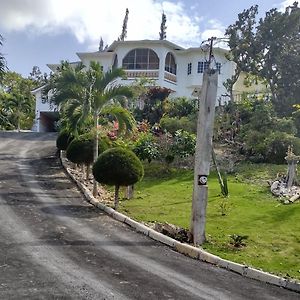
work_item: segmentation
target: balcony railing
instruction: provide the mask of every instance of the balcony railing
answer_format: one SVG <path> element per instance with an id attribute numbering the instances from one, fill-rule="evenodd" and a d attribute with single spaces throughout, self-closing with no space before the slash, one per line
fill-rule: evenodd
<path id="1" fill-rule="evenodd" d="M 176 75 L 166 71 L 164 71 L 164 79 L 173 82 L 171 83 L 176 83 L 177 81 L 177 77 Z"/>
<path id="2" fill-rule="evenodd" d="M 125 70 L 125 71 L 127 78 L 140 78 L 138 77 L 152 78 L 157 79 L 159 76 L 159 70 Z"/>

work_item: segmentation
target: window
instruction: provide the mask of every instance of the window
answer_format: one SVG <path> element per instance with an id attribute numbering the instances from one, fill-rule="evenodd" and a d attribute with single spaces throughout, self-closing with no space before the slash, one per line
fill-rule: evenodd
<path id="1" fill-rule="evenodd" d="M 200 61 L 199 63 L 198 61 L 197 72 L 198 73 L 204 73 L 204 71 L 208 69 L 209 65 L 210 64 L 206 61 Z M 215 68 L 218 72 L 219 75 L 221 72 L 221 63 L 216 62 L 215 64 Z"/>
<path id="2" fill-rule="evenodd" d="M 192 71 L 192 63 L 188 63 L 187 74 L 190 75 Z"/>
<path id="3" fill-rule="evenodd" d="M 153 50 L 145 48 L 138 48 L 140 49 L 135 49 L 130 51 L 125 57 L 123 60 L 122 67 L 125 69 L 135 70 L 138 69 L 142 70 L 146 70 L 151 69 L 149 70 L 159 69 L 159 59 L 157 55 Z"/>
<path id="4" fill-rule="evenodd" d="M 209 64 L 206 60 L 205 62 L 201 61 L 202 62 L 198 62 L 197 73 L 204 73 L 204 71 L 208 69 L 209 65 Z"/>
<path id="5" fill-rule="evenodd" d="M 169 52 L 166 57 L 165 64 L 165 71 L 167 71 L 168 72 L 176 75 L 176 66 L 175 59 L 172 53 Z"/>
<path id="6" fill-rule="evenodd" d="M 218 72 L 219 75 L 221 72 L 221 63 L 218 63 L 217 61 L 216 65 L 216 69 Z"/>

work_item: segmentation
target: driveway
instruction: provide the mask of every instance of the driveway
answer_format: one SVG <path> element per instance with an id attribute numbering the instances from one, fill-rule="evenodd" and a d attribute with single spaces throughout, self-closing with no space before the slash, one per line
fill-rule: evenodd
<path id="1" fill-rule="evenodd" d="M 81 194 L 63 171 L 56 154 L 54 134 L 0 132 L 0 299 L 156 299 L 300 299 L 299 294 L 277 287 L 246 278 L 234 273 L 184 256 L 163 245 L 135 232 L 129 227 L 112 219 L 86 202 Z"/>

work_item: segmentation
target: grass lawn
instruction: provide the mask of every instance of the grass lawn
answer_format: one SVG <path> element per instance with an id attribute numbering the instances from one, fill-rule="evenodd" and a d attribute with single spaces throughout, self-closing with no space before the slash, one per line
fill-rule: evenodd
<path id="1" fill-rule="evenodd" d="M 267 271 L 281 276 L 295 278 L 300 280 L 300 203 L 289 205 L 283 205 L 272 196 L 265 180 L 274 178 L 279 171 L 285 172 L 286 166 L 245 164 L 237 167 L 235 174 L 228 176 L 229 197 L 225 199 L 221 196 L 216 174 L 212 173 L 209 179 L 209 195 L 207 211 L 207 222 L 206 231 L 208 240 L 202 247 L 208 251 L 221 257 Z M 191 208 L 193 177 L 193 172 L 189 170 L 172 170 L 166 173 L 161 165 L 145 164 L 145 176 L 142 182 L 136 185 L 135 199 L 121 201 L 120 210 L 135 219 L 144 222 L 168 222 L 185 228 L 189 228 Z M 229 234 L 247 235 L 246 246 L 239 249 L 234 248 L 230 243 Z M 220 205 L 225 203 L 226 209 L 226 215 L 222 217 Z"/>

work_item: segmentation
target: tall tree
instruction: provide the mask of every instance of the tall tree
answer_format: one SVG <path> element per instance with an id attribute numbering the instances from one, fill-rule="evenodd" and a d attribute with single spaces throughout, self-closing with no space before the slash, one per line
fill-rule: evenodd
<path id="1" fill-rule="evenodd" d="M 76 127 L 92 116 L 95 131 L 94 142 L 94 162 L 98 156 L 98 132 L 99 118 L 100 114 L 110 115 L 115 117 L 119 122 L 121 129 L 125 127 L 130 130 L 134 125 L 134 120 L 132 116 L 128 111 L 117 105 L 113 105 L 111 100 L 123 96 L 131 96 L 132 94 L 130 87 L 117 85 L 112 83 L 119 77 L 124 76 L 124 70 L 116 68 L 104 73 L 101 69 L 100 63 L 91 62 L 89 67 L 86 71 L 83 65 L 79 65 L 75 68 L 65 62 L 60 69 L 58 73 L 53 76 L 46 90 L 52 90 L 53 95 L 51 100 L 63 110 L 68 111 L 67 116 L 73 119 L 73 123 Z M 97 195 L 97 183 L 94 179 L 94 187 L 93 194 Z"/>
<path id="2" fill-rule="evenodd" d="M 166 21 L 167 21 L 165 13 L 163 11 L 162 16 L 160 29 L 159 38 L 161 40 L 165 40 L 166 38 L 166 28 L 167 30 Z"/>
<path id="3" fill-rule="evenodd" d="M 6 70 L 6 61 L 3 54 L 0 51 L 0 83 L 3 78 L 3 76 Z M 3 38 L 1 34 L 0 35 L 0 47 L 2 47 L 3 43 Z"/>
<path id="4" fill-rule="evenodd" d="M 300 9 L 296 1 L 292 6 L 288 7 L 285 12 L 281 12 L 276 9 L 272 9 L 266 13 L 265 17 L 260 19 L 258 23 L 256 19 L 258 10 L 258 6 L 253 6 L 242 13 L 238 15 L 238 21 L 227 28 L 226 33 L 229 39 L 230 55 L 231 59 L 237 64 L 237 72 L 231 80 L 227 81 L 227 88 L 232 91 L 232 87 L 240 71 L 245 71 L 261 77 L 267 81 L 277 113 L 281 115 L 290 115 L 293 109 L 293 105 L 300 102 L 299 84 L 300 80 L 300 74 L 299 70 L 300 64 L 300 59 L 299 55 L 300 47 Z"/>
<path id="5" fill-rule="evenodd" d="M 32 71 L 29 73 L 29 77 L 28 78 L 32 80 L 35 83 L 36 87 L 44 85 L 47 82 L 48 78 L 48 74 L 46 73 L 42 74 L 42 73 L 39 67 L 37 66 L 33 66 Z"/>
<path id="6" fill-rule="evenodd" d="M 6 72 L 3 78 L 2 84 L 3 90 L 0 94 L 0 100 L 3 113 L 3 117 L 0 122 L 2 123 L 2 128 L 7 129 L 18 129 L 19 132 L 21 128 L 30 129 L 32 125 L 34 117 L 34 98 L 31 91 L 34 86 L 34 84 L 32 80 L 24 78 L 21 75 L 14 72 Z"/>
<path id="7" fill-rule="evenodd" d="M 233 87 L 235 83 L 238 79 L 242 71 L 250 73 L 254 71 L 256 64 L 256 45 L 254 37 L 254 33 L 256 21 L 256 16 L 258 12 L 258 7 L 259 6 L 255 5 L 243 11 L 242 13 L 238 14 L 238 20 L 234 24 L 229 26 L 226 31 L 225 35 L 229 37 L 228 44 L 230 48 L 230 52 L 227 56 L 228 59 L 234 61 L 236 65 L 235 71 L 232 77 L 227 80 L 224 85 L 229 93 L 232 101 L 233 99 Z"/>
<path id="8" fill-rule="evenodd" d="M 257 44 L 261 46 L 259 50 L 257 69 L 258 74 L 267 80 L 271 90 L 273 103 L 277 112 L 281 115 L 290 115 L 293 109 L 292 106 L 300 102 L 300 74 L 299 70 L 300 66 L 300 9 L 296 1 L 292 6 L 286 8 L 286 11 L 283 13 L 273 9 L 266 13 L 265 19 L 260 19 L 257 29 Z"/>
<path id="9" fill-rule="evenodd" d="M 99 46 L 98 51 L 101 52 L 104 50 L 104 43 L 102 37 L 100 37 Z"/>
<path id="10" fill-rule="evenodd" d="M 127 29 L 128 17 L 129 11 L 127 7 L 126 9 L 125 16 L 123 21 L 122 32 L 119 38 L 117 39 L 120 41 L 124 41 L 127 36 Z"/>

